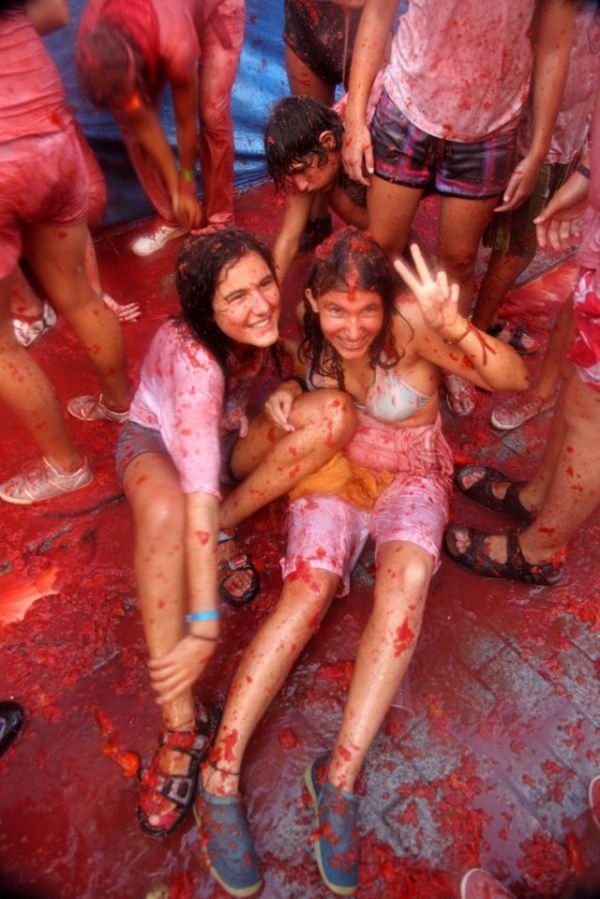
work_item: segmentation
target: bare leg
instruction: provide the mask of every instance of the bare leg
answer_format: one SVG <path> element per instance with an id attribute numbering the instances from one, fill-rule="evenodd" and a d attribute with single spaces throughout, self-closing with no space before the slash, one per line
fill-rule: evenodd
<path id="1" fill-rule="evenodd" d="M 560 558 L 572 536 L 600 502 L 600 468 L 597 463 L 597 442 L 600 424 L 600 393 L 586 386 L 574 371 L 563 388 L 557 404 L 546 450 L 539 469 L 521 493 L 523 497 L 536 490 L 541 498 L 539 515 L 531 525 L 518 536 L 524 558 L 531 563 L 549 562 Z M 485 552 L 495 560 L 504 564 L 507 556 L 507 543 L 505 535 L 490 535 L 485 541 Z M 463 553 L 469 542 L 466 532 L 458 530 L 456 534 L 456 547 Z"/>
<path id="2" fill-rule="evenodd" d="M 369 229 L 377 242 L 390 255 L 401 254 L 406 246 L 413 218 L 423 193 L 422 189 L 409 187 L 388 182 L 376 176 L 372 176 L 370 186 L 367 191 L 367 204 Z"/>
<path id="3" fill-rule="evenodd" d="M 381 546 L 378 557 L 374 604 L 372 612 L 360 642 L 349 693 L 340 730 L 330 761 L 328 779 L 335 786 L 351 793 L 366 753 L 382 723 L 410 661 L 418 638 L 427 593 L 433 570 L 433 559 L 425 550 L 407 542 L 392 542 Z"/>
<path id="4" fill-rule="evenodd" d="M 441 204 L 438 251 L 440 267 L 445 270 L 450 281 L 458 283 L 460 288 L 459 305 L 462 314 L 466 316 L 470 314 L 474 290 L 474 273 L 477 254 L 482 235 L 499 200 L 495 197 L 479 200 L 443 196 Z"/>
<path id="5" fill-rule="evenodd" d="M 124 341 L 119 324 L 115 316 L 101 301 L 90 285 L 84 270 L 84 264 L 88 232 L 85 224 L 62 228 L 45 225 L 31 225 L 27 228 L 25 245 L 26 255 L 36 274 L 57 311 L 63 315 L 76 333 L 99 377 L 106 406 L 116 410 L 123 410 L 128 407 L 130 392 L 126 368 Z"/>
<path id="6" fill-rule="evenodd" d="M 476 327 L 485 332 L 496 321 L 496 314 L 504 299 L 507 292 L 519 276 L 528 266 L 534 256 L 521 256 L 493 251 L 490 257 L 486 271 L 480 287 L 473 313 L 473 323 Z"/>
<path id="7" fill-rule="evenodd" d="M 356 414 L 348 396 L 339 391 L 327 389 L 301 395 L 295 402 L 290 420 L 296 429 L 289 434 L 279 430 L 262 413 L 251 423 L 247 437 L 238 441 L 232 457 L 232 470 L 239 479 L 246 479 L 222 503 L 220 511 L 220 525 L 225 528 L 234 526 L 268 503 L 289 491 L 305 476 L 318 470 L 342 448 L 352 436 L 356 423 Z"/>
<path id="8" fill-rule="evenodd" d="M 0 280 L 0 398 L 19 419 L 31 434 L 46 459 L 56 468 L 62 471 L 76 471 L 82 464 L 82 458 L 72 443 L 66 430 L 62 410 L 51 384 L 42 370 L 28 352 L 15 341 L 10 308 L 10 299 L 15 277 L 14 271 L 8 278 Z"/>
<path id="9" fill-rule="evenodd" d="M 263 624 L 244 653 L 229 693 L 223 717 L 210 759 L 218 768 L 207 765 L 202 771 L 203 782 L 208 791 L 225 795 L 236 795 L 239 790 L 239 774 L 246 746 L 257 725 L 284 682 L 303 649 L 318 628 L 338 587 L 339 578 L 328 572 L 316 569 L 308 575 L 287 577 L 281 599 L 271 614 Z"/>
<path id="10" fill-rule="evenodd" d="M 184 502 L 176 472 L 169 456 L 153 453 L 145 453 L 133 460 L 127 468 L 124 480 L 125 493 L 133 511 L 135 534 L 134 561 L 141 615 L 150 659 L 161 658 L 174 648 L 183 636 L 184 618 L 187 606 L 185 592 L 184 525 Z M 188 690 L 175 700 L 160 705 L 165 729 L 188 731 L 194 729 L 194 704 L 192 692 Z M 189 766 L 189 757 L 172 749 L 162 747 L 161 752 L 161 771 L 186 774 Z M 173 805 L 165 798 L 163 813 Z M 150 817 L 150 823 L 157 824 L 160 819 L 158 813 L 155 820 Z"/>

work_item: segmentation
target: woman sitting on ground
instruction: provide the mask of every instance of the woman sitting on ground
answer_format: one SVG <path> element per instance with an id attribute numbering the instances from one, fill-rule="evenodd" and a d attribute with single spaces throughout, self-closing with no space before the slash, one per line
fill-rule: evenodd
<path id="1" fill-rule="evenodd" d="M 133 512 L 135 527 L 135 567 L 141 611 L 150 657 L 150 676 L 162 708 L 163 725 L 160 746 L 142 780 L 139 815 L 143 829 L 157 836 L 171 832 L 184 817 L 194 797 L 198 766 L 207 744 L 206 715 L 195 716 L 192 686 L 213 656 L 219 635 L 218 593 L 235 605 L 251 600 L 259 588 L 257 574 L 250 562 L 234 548 L 233 534 L 218 528 L 235 524 L 290 488 L 308 472 L 316 470 L 350 438 L 355 421 L 348 399 L 337 390 L 299 397 L 289 430 L 278 429 L 262 414 L 248 424 L 245 408 L 248 391 L 271 361 L 281 373 L 282 360 L 278 345 L 279 290 L 270 251 L 246 231 L 235 228 L 203 232 L 188 240 L 177 261 L 177 284 L 182 314 L 167 321 L 158 331 L 143 364 L 140 384 L 131 406 L 129 423 L 121 431 L 117 454 L 119 472 Z M 251 477 L 234 491 L 219 510 L 220 480 L 244 478 L 251 471 Z M 219 563 L 224 571 L 218 585 Z M 292 391 L 301 389 L 294 380 Z"/>
<path id="2" fill-rule="evenodd" d="M 438 395 L 439 368 L 466 376 L 479 387 L 492 390 L 526 389 L 525 366 L 511 347 L 478 331 L 457 311 L 458 287 L 449 285 L 444 272 L 432 277 L 417 247 L 412 249 L 417 275 L 399 260 L 396 267 L 417 298 L 398 298 L 399 280 L 386 255 L 372 239 L 352 227 L 336 233 L 318 248 L 308 278 L 305 303 L 305 339 L 301 346 L 309 387 L 339 387 L 353 397 L 359 421 L 351 441 L 320 471 L 299 483 L 290 496 L 289 530 L 282 597 L 245 652 L 233 683 L 213 750 L 202 770 L 198 804 L 203 848 L 212 874 L 232 896 L 249 896 L 263 884 L 239 793 L 240 769 L 250 737 L 337 594 L 347 594 L 351 572 L 369 535 L 376 539 L 377 563 L 373 610 L 362 636 L 341 727 L 333 750 L 309 765 L 305 778 L 316 809 L 319 837 L 314 844 L 322 877 L 332 891 L 351 894 L 358 886 L 358 846 L 355 828 L 358 800 L 353 790 L 359 770 L 402 679 L 416 645 L 430 580 L 438 565 L 440 546 L 447 517 L 453 460 L 441 429 Z M 275 423 L 284 428 L 293 407 L 295 385 L 282 384 L 265 406 Z"/>

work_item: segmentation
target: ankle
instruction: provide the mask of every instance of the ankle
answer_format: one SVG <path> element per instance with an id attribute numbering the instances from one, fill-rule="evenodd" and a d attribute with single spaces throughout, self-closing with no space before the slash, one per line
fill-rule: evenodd
<path id="1" fill-rule="evenodd" d="M 216 795 L 225 796 L 233 796 L 238 794 L 239 790 L 239 781 L 240 771 L 226 768 L 220 764 L 208 762 L 201 768 L 201 776 L 203 785 L 206 792 Z"/>

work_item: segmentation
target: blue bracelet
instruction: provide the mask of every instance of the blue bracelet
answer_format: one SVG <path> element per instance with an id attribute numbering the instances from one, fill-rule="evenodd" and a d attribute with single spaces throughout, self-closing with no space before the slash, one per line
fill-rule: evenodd
<path id="1" fill-rule="evenodd" d="M 201 611 L 188 614 L 184 617 L 186 622 L 191 623 L 201 621 L 209 621 L 218 620 L 220 617 L 220 612 L 215 609 L 211 610 Z"/>

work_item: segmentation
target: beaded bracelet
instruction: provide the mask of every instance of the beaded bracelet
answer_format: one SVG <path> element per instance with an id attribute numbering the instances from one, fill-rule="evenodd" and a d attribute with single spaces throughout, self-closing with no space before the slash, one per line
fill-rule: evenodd
<path id="1" fill-rule="evenodd" d="M 220 619 L 220 612 L 216 609 L 211 610 L 207 610 L 190 613 L 185 616 L 185 622 L 190 623 L 201 621 L 212 621 Z"/>
<path id="2" fill-rule="evenodd" d="M 193 638 L 209 642 L 219 642 L 221 637 L 211 637 L 194 633 L 190 633 L 187 635 Z"/>
<path id="3" fill-rule="evenodd" d="M 591 175 L 590 169 L 582 163 L 579 163 L 576 167 L 576 171 L 588 179 L 590 179 Z"/>

